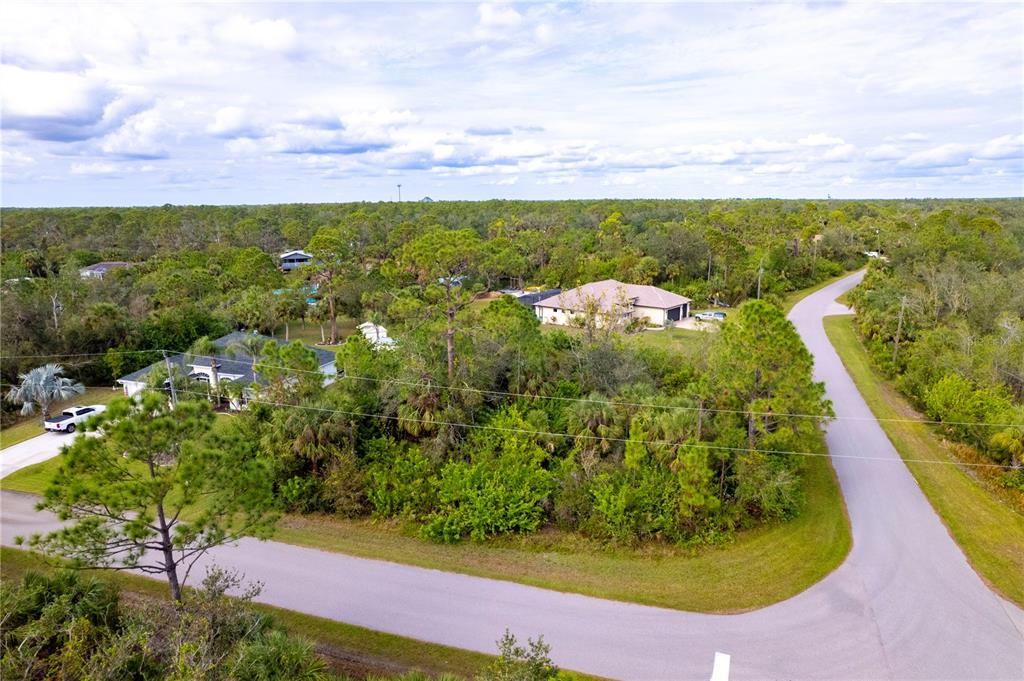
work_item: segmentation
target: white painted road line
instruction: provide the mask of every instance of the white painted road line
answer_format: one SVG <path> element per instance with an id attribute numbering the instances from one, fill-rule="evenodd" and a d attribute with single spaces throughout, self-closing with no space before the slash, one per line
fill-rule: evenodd
<path id="1" fill-rule="evenodd" d="M 729 681 L 729 676 L 730 662 L 731 658 L 729 654 L 719 652 L 715 652 L 713 669 L 710 681 Z"/>

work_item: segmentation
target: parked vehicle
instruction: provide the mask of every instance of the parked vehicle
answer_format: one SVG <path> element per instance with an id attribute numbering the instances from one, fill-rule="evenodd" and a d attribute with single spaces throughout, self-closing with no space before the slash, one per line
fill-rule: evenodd
<path id="1" fill-rule="evenodd" d="M 706 311 L 704 312 L 695 313 L 695 318 L 702 321 L 724 321 L 727 313 L 715 311 Z"/>
<path id="2" fill-rule="evenodd" d="M 57 432 L 73 433 L 80 424 L 85 422 L 88 418 L 105 410 L 107 408 L 103 405 L 91 405 L 89 406 L 74 406 L 61 412 L 60 415 L 45 420 L 44 425 L 45 430 Z"/>

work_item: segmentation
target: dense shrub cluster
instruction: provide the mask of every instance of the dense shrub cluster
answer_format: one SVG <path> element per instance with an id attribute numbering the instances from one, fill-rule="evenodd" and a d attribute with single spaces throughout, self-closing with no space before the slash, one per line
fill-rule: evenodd
<path id="1" fill-rule="evenodd" d="M 279 409 L 255 402 L 240 427 L 259 436 L 264 454 L 274 460 L 280 498 L 291 511 L 402 519 L 418 523 L 423 537 L 442 542 L 535 532 L 547 523 L 609 542 L 629 544 L 641 541 L 716 541 L 737 527 L 796 514 L 801 507 L 800 472 L 804 458 L 777 453 L 814 451 L 820 444 L 816 420 L 799 415 L 829 415 L 822 387 L 811 379 L 812 361 L 794 329 L 775 305 L 753 300 L 736 309 L 720 333 L 694 339 L 692 355 L 662 351 L 604 329 L 594 338 L 559 331 L 543 333 L 531 311 L 509 298 L 460 312 L 456 320 L 474 329 L 457 343 L 459 362 L 455 386 L 444 384 L 446 363 L 438 347 L 442 329 L 425 324 L 394 349 L 374 351 L 362 337 L 350 337 L 338 353 L 340 378 L 312 402 Z"/>
<path id="2" fill-rule="evenodd" d="M 238 577 L 216 570 L 209 573 L 200 590 L 195 591 L 178 609 L 167 603 L 141 599 L 125 608 L 117 589 L 106 582 L 68 571 L 47 575 L 27 573 L 19 584 L 0 584 L 0 602 L 3 614 L 3 633 L 0 637 L 0 677 L 62 681 L 201 680 L 261 681 L 268 680 L 318 681 L 326 678 L 324 662 L 313 653 L 310 643 L 286 635 L 248 604 L 257 591 L 251 587 L 240 600 L 225 596 L 226 591 L 240 586 Z"/>

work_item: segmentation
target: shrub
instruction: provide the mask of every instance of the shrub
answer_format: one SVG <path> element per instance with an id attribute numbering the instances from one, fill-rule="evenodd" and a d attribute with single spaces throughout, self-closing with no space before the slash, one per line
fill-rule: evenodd
<path id="1" fill-rule="evenodd" d="M 543 642 L 543 635 L 535 639 L 527 639 L 527 646 L 520 646 L 515 636 L 506 630 L 502 638 L 497 641 L 499 657 L 478 676 L 476 681 L 548 681 L 559 677 L 559 669 L 553 663 L 550 657 L 551 647 Z"/>
<path id="2" fill-rule="evenodd" d="M 439 508 L 432 514 L 423 530 L 423 535 L 436 541 L 454 542 L 467 535 L 479 542 L 490 536 L 506 533 L 536 531 L 545 516 L 542 504 L 554 487 L 551 474 L 541 466 L 547 454 L 528 437 L 519 433 L 502 433 L 497 439 L 496 448 L 490 452 L 484 449 L 473 455 L 476 461 L 469 463 L 460 461 L 447 464 L 442 471 L 438 491 Z"/>
<path id="3" fill-rule="evenodd" d="M 678 505 L 675 481 L 670 471 L 656 465 L 598 475 L 592 486 L 593 512 L 586 526 L 589 532 L 598 538 L 629 544 L 641 539 L 666 537 L 673 540 L 678 536 L 677 509 Z"/>
<path id="4" fill-rule="evenodd" d="M 957 374 L 947 374 L 927 390 L 924 400 L 929 416 L 944 422 L 944 428 L 954 437 L 978 446 L 985 446 L 989 429 L 983 426 L 971 425 L 992 421 L 995 415 L 1009 411 L 1012 405 L 1002 389 L 994 388 L 987 388 L 975 390 L 968 380 Z"/>
<path id="5" fill-rule="evenodd" d="M 228 678 L 234 681 L 319 681 L 327 678 L 326 665 L 323 660 L 316 656 L 310 643 L 301 639 L 291 638 L 282 631 L 273 631 L 256 640 L 243 642 L 238 648 Z"/>
<path id="6" fill-rule="evenodd" d="M 281 484 L 278 491 L 278 495 L 285 510 L 290 512 L 311 513 L 322 509 L 323 501 L 321 496 L 322 484 L 319 479 L 309 476 L 295 476 Z"/>
<path id="7" fill-rule="evenodd" d="M 423 518 L 433 510 L 436 504 L 436 482 L 433 476 L 433 466 L 418 446 L 407 443 L 398 443 L 388 438 L 382 438 L 372 441 L 368 447 L 371 463 L 365 474 L 366 496 L 372 505 L 376 517 L 404 517 L 414 519 Z"/>
<path id="8" fill-rule="evenodd" d="M 359 469 L 354 457 L 347 453 L 339 456 L 330 466 L 322 485 L 322 495 L 325 502 L 329 504 L 335 513 L 343 517 L 355 517 L 362 514 L 365 508 L 366 498 L 364 491 L 364 475 Z"/>

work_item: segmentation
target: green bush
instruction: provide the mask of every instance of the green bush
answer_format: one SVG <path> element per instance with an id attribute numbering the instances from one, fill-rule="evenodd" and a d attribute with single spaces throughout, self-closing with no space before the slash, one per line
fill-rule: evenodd
<path id="1" fill-rule="evenodd" d="M 496 431 L 480 434 L 472 443 L 472 462 L 456 461 L 448 463 L 441 472 L 438 494 L 439 505 L 423 529 L 423 535 L 433 540 L 452 543 L 467 535 L 478 542 L 490 536 L 507 533 L 536 531 L 544 518 L 545 512 L 542 505 L 554 489 L 553 476 L 541 466 L 548 455 L 528 436 L 519 432 Z M 506 414 L 493 419 L 491 423 L 523 423 L 513 408 Z"/>
<path id="2" fill-rule="evenodd" d="M 586 526 L 589 532 L 597 537 L 625 544 L 630 544 L 645 538 L 664 538 L 674 539 L 678 536 L 677 509 L 678 505 L 675 481 L 671 472 L 659 466 L 645 466 L 635 470 L 624 470 L 599 475 L 590 488 L 593 498 L 593 512 Z"/>
<path id="3" fill-rule="evenodd" d="M 549 681 L 560 677 L 559 668 L 554 665 L 550 657 L 551 647 L 544 643 L 543 636 L 533 639 L 528 639 L 526 646 L 519 645 L 515 636 L 506 630 L 502 638 L 497 641 L 499 657 L 477 677 L 477 681 Z"/>
<path id="4" fill-rule="evenodd" d="M 347 453 L 343 453 L 330 464 L 327 474 L 322 483 L 322 495 L 325 502 L 330 505 L 334 513 L 343 517 L 355 517 L 361 515 L 365 509 L 366 499 L 364 487 L 364 476 L 356 464 L 355 457 Z"/>
<path id="5" fill-rule="evenodd" d="M 396 442 L 388 438 L 381 438 L 371 442 L 368 447 L 370 463 L 365 472 L 365 491 L 377 517 L 403 517 L 420 520 L 435 508 L 437 496 L 436 482 L 433 476 L 433 465 L 417 445 Z"/>
<path id="6" fill-rule="evenodd" d="M 309 513 L 322 510 L 323 502 L 321 497 L 322 485 L 320 479 L 310 476 L 295 476 L 282 483 L 278 490 L 278 495 L 285 510 L 290 512 Z"/>
<path id="7" fill-rule="evenodd" d="M 957 374 L 947 374 L 927 390 L 924 396 L 924 401 L 930 417 L 944 422 L 943 427 L 955 438 L 981 447 L 988 446 L 987 442 L 989 429 L 981 424 L 993 421 L 993 417 L 999 414 L 1008 412 L 1013 405 L 1003 391 L 998 388 L 974 389 L 970 381 Z"/>
<path id="8" fill-rule="evenodd" d="M 244 642 L 239 646 L 228 677 L 232 681 L 320 681 L 328 678 L 326 674 L 326 665 L 322 659 L 316 656 L 310 643 L 300 639 L 292 638 L 280 631 L 273 631 L 256 640 Z"/>

